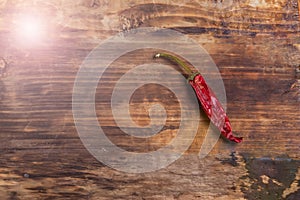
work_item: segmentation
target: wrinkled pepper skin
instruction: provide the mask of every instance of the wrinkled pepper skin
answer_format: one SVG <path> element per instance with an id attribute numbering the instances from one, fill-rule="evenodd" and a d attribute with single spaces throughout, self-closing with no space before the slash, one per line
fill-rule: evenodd
<path id="1" fill-rule="evenodd" d="M 233 136 L 231 125 L 229 119 L 224 110 L 220 102 L 216 97 L 214 93 L 207 84 L 202 75 L 198 72 L 194 73 L 192 69 L 187 65 L 186 61 L 176 56 L 169 53 L 158 53 L 153 56 L 156 58 L 163 57 L 177 64 L 187 73 L 189 77 L 188 79 L 190 84 L 194 90 L 198 99 L 199 100 L 204 111 L 213 124 L 215 125 L 224 137 L 231 141 L 238 143 L 242 142 L 242 137 L 237 137 Z"/>
<path id="2" fill-rule="evenodd" d="M 242 142 L 242 138 L 233 136 L 231 126 L 229 119 L 224 110 L 221 104 L 213 92 L 207 85 L 204 79 L 200 73 L 195 74 L 197 75 L 194 74 L 190 76 L 189 81 L 190 84 L 194 90 L 197 96 L 197 97 L 201 104 L 204 111 L 213 124 L 219 129 L 222 135 L 231 141 L 238 143 Z"/>

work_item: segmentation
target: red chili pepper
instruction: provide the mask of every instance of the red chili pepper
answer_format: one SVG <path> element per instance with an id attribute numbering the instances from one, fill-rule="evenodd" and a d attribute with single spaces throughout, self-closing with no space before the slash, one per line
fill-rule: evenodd
<path id="1" fill-rule="evenodd" d="M 208 117 L 211 121 L 220 131 L 222 135 L 231 141 L 238 143 L 242 141 L 242 137 L 237 137 L 233 136 L 232 131 L 231 125 L 229 119 L 224 110 L 221 104 L 211 89 L 206 83 L 202 75 L 198 72 L 194 73 L 186 64 L 185 62 L 173 55 L 166 53 L 159 53 L 154 56 L 156 58 L 162 57 L 172 61 L 176 63 L 186 71 L 189 76 L 188 79 L 190 84 L 196 93 L 197 97 L 201 104 L 203 109 Z"/>

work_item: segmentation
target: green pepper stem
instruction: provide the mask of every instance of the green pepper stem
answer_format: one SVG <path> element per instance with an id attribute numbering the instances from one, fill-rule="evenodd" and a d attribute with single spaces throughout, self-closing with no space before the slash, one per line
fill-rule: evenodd
<path id="1" fill-rule="evenodd" d="M 191 67 L 188 67 L 186 63 L 177 57 L 167 53 L 158 53 L 153 56 L 156 58 L 162 57 L 172 61 L 179 65 L 182 69 L 183 68 L 186 73 L 190 76 L 192 73 L 193 75 L 193 71 L 189 68 Z"/>

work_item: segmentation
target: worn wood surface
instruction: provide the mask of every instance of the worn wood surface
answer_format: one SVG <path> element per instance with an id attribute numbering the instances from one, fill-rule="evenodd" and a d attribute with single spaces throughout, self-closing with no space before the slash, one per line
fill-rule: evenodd
<path id="1" fill-rule="evenodd" d="M 0 0 L 0 7 L 0 162 L 0 199 L 300 199 L 300 114 L 299 78 L 300 50 L 299 1 L 275 0 L 225 0 L 183 1 L 171 0 L 149 1 L 110 1 L 104 0 L 78 1 Z M 74 80 L 82 62 L 92 49 L 104 40 L 119 32 L 146 26 L 169 28 L 185 34 L 203 46 L 212 57 L 220 71 L 226 88 L 228 114 L 231 119 L 233 128 L 238 135 L 244 137 L 244 142 L 237 146 L 220 139 L 210 154 L 205 159 L 199 159 L 197 155 L 203 139 L 201 128 L 191 147 L 181 158 L 166 168 L 155 172 L 140 174 L 123 173 L 110 168 L 95 159 L 84 147 L 77 133 L 72 113 L 72 95 Z M 174 136 L 173 132 L 178 128 L 176 121 L 178 106 L 176 99 L 170 103 L 167 98 L 169 91 L 156 85 L 148 85 L 136 92 L 132 102 L 131 111 L 134 120 L 141 125 L 148 124 L 149 118 L 144 113 L 150 103 L 157 101 L 166 106 L 169 113 L 174 115 L 174 124 L 169 124 L 170 129 L 166 132 L 148 140 L 128 138 L 118 130 L 109 114 L 104 119 L 101 113 L 101 105 L 97 104 L 98 118 L 106 122 L 106 131 L 117 144 L 130 151 L 143 152 L 154 150 L 167 144 Z M 44 39 L 38 43 L 28 42 L 17 25 L 17 21 L 22 13 L 34 15 L 44 21 Z M 128 69 L 139 63 L 150 62 L 154 50 L 132 52 L 118 60 L 115 65 L 122 64 L 120 69 Z M 159 91 L 161 96 L 152 91 Z M 108 75 L 107 80 L 114 79 Z"/>

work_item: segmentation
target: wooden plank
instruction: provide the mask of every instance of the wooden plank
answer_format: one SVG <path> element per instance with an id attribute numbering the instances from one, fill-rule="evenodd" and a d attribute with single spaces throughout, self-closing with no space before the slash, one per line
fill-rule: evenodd
<path id="1" fill-rule="evenodd" d="M 293 0 L 247 1 L 166 1 L 108 1 L 104 0 L 86 1 L 81 0 L 76 2 L 68 0 L 54 1 L 5 1 L 0 1 L 0 175 L 0 195 L 2 199 L 283 199 L 299 199 L 300 191 L 297 184 L 300 179 L 299 142 L 300 115 L 299 73 L 295 70 L 299 67 L 300 53 L 299 1 Z M 244 137 L 244 142 L 237 146 L 220 139 L 210 154 L 205 159 L 199 159 L 198 155 L 208 123 L 207 119 L 203 118 L 196 137 L 188 151 L 179 159 L 168 167 L 154 172 L 142 174 L 130 174 L 111 169 L 95 159 L 82 144 L 75 127 L 72 109 L 72 94 L 75 77 L 82 62 L 92 49 L 101 42 L 119 32 L 147 26 L 169 28 L 180 32 L 195 40 L 198 44 L 203 46 L 217 64 L 223 79 L 227 96 L 227 110 L 236 134 Z M 180 107 L 178 102 L 167 89 L 156 85 L 149 85 L 141 88 L 132 96 L 131 111 L 134 120 L 142 126 L 150 122 L 147 110 L 152 102 L 158 102 L 165 106 L 170 117 L 163 132 L 150 139 L 143 139 L 130 137 L 119 130 L 111 115 L 109 99 L 116 79 L 123 73 L 137 65 L 151 62 L 155 49 L 147 49 L 129 53 L 115 61 L 111 66 L 103 81 L 106 93 L 96 93 L 96 107 L 99 120 L 111 140 L 126 150 L 136 152 L 147 152 L 155 150 L 167 144 L 175 137 L 179 118 L 178 111 Z M 47 30 L 41 43 L 26 43 L 16 22 L 23 13 L 39 16 Z M 164 61 L 158 61 L 165 64 L 171 64 Z"/>

